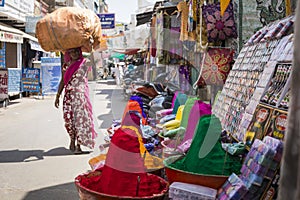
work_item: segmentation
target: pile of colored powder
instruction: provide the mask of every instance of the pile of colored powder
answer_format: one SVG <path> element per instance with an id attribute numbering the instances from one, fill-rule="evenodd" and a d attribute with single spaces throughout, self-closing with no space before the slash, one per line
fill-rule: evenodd
<path id="1" fill-rule="evenodd" d="M 146 173 L 146 168 L 144 164 L 144 160 L 143 156 L 146 153 L 140 150 L 145 148 L 141 146 L 141 139 L 136 130 L 135 127 L 129 126 L 123 126 L 117 130 L 112 138 L 110 146 L 107 155 L 104 167 L 100 170 L 102 175 L 88 178 L 82 178 L 81 183 L 83 186 L 93 191 L 110 195 L 120 196 L 141 197 L 147 197 L 160 194 L 167 189 L 167 184 L 161 180 L 158 176 Z"/>
<path id="2" fill-rule="evenodd" d="M 219 119 L 213 115 L 206 115 L 201 117 L 198 124 L 195 130 L 195 134 L 192 143 L 188 152 L 186 156 L 169 165 L 170 167 L 188 172 L 191 172 L 199 174 L 212 175 L 229 175 L 233 172 L 238 173 L 241 167 L 241 162 L 239 158 L 231 155 L 224 151 L 221 144 L 220 137 L 221 130 L 221 125 Z"/>

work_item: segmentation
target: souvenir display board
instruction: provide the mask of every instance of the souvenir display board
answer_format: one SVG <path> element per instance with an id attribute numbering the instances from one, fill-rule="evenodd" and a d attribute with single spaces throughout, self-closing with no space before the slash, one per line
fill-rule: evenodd
<path id="1" fill-rule="evenodd" d="M 288 107 L 288 103 L 289 99 L 287 93 L 288 88 L 289 90 L 289 83 L 287 87 L 286 84 L 290 82 L 289 81 L 292 67 L 292 63 L 278 63 L 276 66 L 275 72 L 271 81 L 264 95 L 261 100 L 261 102 L 277 107 L 280 105 L 283 108 L 287 109 Z M 285 102 L 282 103 L 283 97 L 285 97 Z"/>
<path id="2" fill-rule="evenodd" d="M 292 68 L 293 50 L 293 37 L 292 30 L 295 17 L 289 17 L 284 20 L 263 28 L 251 37 L 236 60 L 235 64 L 227 79 L 223 89 L 216 102 L 213 111 L 222 121 L 222 126 L 236 140 L 246 143 L 250 150 L 255 146 L 252 141 L 263 140 L 269 137 L 268 142 L 273 150 L 276 144 L 282 144 L 287 126 L 287 112 L 289 103 L 290 87 L 290 76 Z M 278 183 L 280 175 L 280 162 L 282 154 L 282 147 L 276 154 L 267 174 L 260 179 L 261 183 L 260 189 L 255 191 L 252 195 L 256 194 L 265 199 L 273 199 L 277 197 Z M 279 141 L 274 144 L 273 139 Z M 253 187 L 247 186 L 248 189 Z M 250 164 L 250 168 L 254 166 Z"/>
<path id="3" fill-rule="evenodd" d="M 215 109 L 219 111 L 217 114 L 220 118 L 222 122 L 223 128 L 232 133 L 236 132 L 243 115 L 245 109 L 245 105 L 247 105 L 251 96 L 252 96 L 259 77 L 260 73 L 259 71 L 255 71 L 249 72 L 244 71 L 232 70 L 222 91 L 217 101 L 221 99 L 225 102 L 221 104 L 218 102 L 216 102 Z"/>
<path id="4" fill-rule="evenodd" d="M 273 112 L 273 109 L 269 107 L 267 107 L 263 105 L 258 105 L 251 121 L 251 123 L 246 132 L 244 139 L 245 144 L 249 146 L 251 146 L 251 145 L 255 138 L 256 139 L 262 139 L 264 136 L 266 132 L 266 129 L 270 120 L 271 116 Z"/>
<path id="5" fill-rule="evenodd" d="M 221 119 L 222 125 L 224 129 L 232 134 L 237 135 L 238 129 L 241 121 L 245 112 L 246 107 L 250 102 L 256 89 L 258 83 L 261 77 L 262 73 L 270 58 L 271 54 L 279 41 L 275 40 L 268 43 L 265 42 L 256 44 L 251 46 L 247 46 L 242 49 L 232 69 L 229 74 L 225 84 L 221 93 L 218 98 L 214 107 L 213 112 Z M 258 100 L 258 102 L 261 96 L 257 96 Z"/>
<path id="6" fill-rule="evenodd" d="M 251 123 L 256 108 L 259 103 L 269 106 L 275 109 L 284 110 L 288 110 L 289 94 L 289 77 L 291 70 L 291 63 L 293 52 L 293 34 L 289 34 L 293 27 L 294 17 L 289 17 L 281 21 L 259 30 L 246 44 L 241 51 L 232 69 L 229 74 L 222 91 L 217 100 L 213 109 L 213 113 L 220 118 L 223 128 L 239 141 L 244 141 L 246 132 Z"/>
<path id="7" fill-rule="evenodd" d="M 265 129 L 266 130 L 265 137 L 269 136 L 270 137 L 278 139 L 278 140 L 282 141 L 284 140 L 285 132 L 287 128 L 287 111 L 283 111 L 279 109 L 274 109 L 274 110 L 271 117 L 270 116 L 270 121 Z M 277 167 L 277 168 L 270 171 L 270 178 L 265 180 L 267 182 L 267 186 L 268 186 L 263 195 L 263 199 L 265 200 L 269 200 L 276 199 L 277 197 L 279 185 L 280 173 L 280 166 Z M 277 159 L 278 163 L 280 160 L 278 157 Z M 282 153 L 282 151 L 280 156 L 281 158 Z"/>
<path id="8" fill-rule="evenodd" d="M 267 190 L 271 180 L 274 179 L 277 168 L 278 169 L 283 152 L 283 142 L 277 139 L 267 136 L 263 140 L 255 139 L 253 144 L 247 155 L 244 160 L 240 171 L 240 175 L 238 176 L 234 174 L 231 175 L 226 182 L 219 191 L 218 200 L 228 199 L 233 199 L 237 200 L 246 199 L 260 199 L 265 194 Z"/>

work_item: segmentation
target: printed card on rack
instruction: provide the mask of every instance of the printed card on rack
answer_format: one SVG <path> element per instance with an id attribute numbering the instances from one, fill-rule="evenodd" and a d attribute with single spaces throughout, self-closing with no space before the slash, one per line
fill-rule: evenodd
<path id="1" fill-rule="evenodd" d="M 265 106 L 261 104 L 259 104 L 256 109 L 249 126 L 246 132 L 244 139 L 244 143 L 245 143 L 250 146 L 254 140 L 255 139 L 262 139 L 265 134 L 266 130 L 266 128 L 270 120 L 271 115 L 273 111 L 274 110 L 270 107 Z"/>
<path id="2" fill-rule="evenodd" d="M 288 56 L 289 54 L 290 49 L 293 49 L 293 42 L 292 38 L 289 38 L 287 43 L 285 47 L 285 49 L 284 47 L 280 55 L 277 60 L 277 61 L 284 62 L 290 62 L 293 60 L 289 58 L 291 57 Z"/>
<path id="3" fill-rule="evenodd" d="M 271 79 L 275 71 L 277 63 L 276 61 L 269 61 L 266 65 L 262 74 L 260 78 L 260 80 L 257 86 L 265 88 L 267 86 Z"/>
<path id="4" fill-rule="evenodd" d="M 246 108 L 246 112 L 252 115 L 253 115 L 255 111 L 258 104 L 259 104 L 259 100 L 253 99 L 251 99 L 251 100 L 247 107 Z"/>
<path id="5" fill-rule="evenodd" d="M 251 122 L 253 115 L 254 114 L 250 114 L 246 112 L 245 114 L 244 112 L 243 119 L 242 117 L 241 122 L 238 130 L 240 131 L 238 132 L 237 132 L 235 136 L 239 141 L 243 142 L 245 137 L 246 132 Z"/>
<path id="6" fill-rule="evenodd" d="M 287 113 L 283 111 L 277 110 L 275 110 L 271 118 L 271 120 L 268 127 L 267 128 L 266 135 L 282 140 L 283 140 L 286 132 L 288 120 L 287 119 Z"/>

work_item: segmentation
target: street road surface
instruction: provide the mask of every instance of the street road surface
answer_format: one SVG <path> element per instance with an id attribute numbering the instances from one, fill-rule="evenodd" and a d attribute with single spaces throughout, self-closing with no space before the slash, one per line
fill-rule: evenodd
<path id="1" fill-rule="evenodd" d="M 34 96 L 11 101 L 7 108 L 0 107 L 0 200 L 57 200 L 61 199 L 68 200 L 80 199 L 74 184 L 74 180 L 76 176 L 91 169 L 88 162 L 92 157 L 98 155 L 99 150 L 96 148 L 87 154 L 79 155 L 74 155 L 68 150 L 69 142 L 69 138 L 64 128 L 62 113 L 62 108 L 56 109 L 54 106 L 54 101 L 55 95 L 51 96 L 40 97 Z M 98 134 L 97 140 L 97 144 L 104 143 L 103 138 L 107 128 L 111 125 L 112 119 L 120 119 L 123 113 L 126 102 L 123 99 L 120 88 L 116 86 L 114 80 L 102 80 L 101 82 L 89 82 L 91 101 L 93 106 L 94 114 L 95 127 Z M 88 151 L 88 149 L 83 148 L 83 150 Z"/>

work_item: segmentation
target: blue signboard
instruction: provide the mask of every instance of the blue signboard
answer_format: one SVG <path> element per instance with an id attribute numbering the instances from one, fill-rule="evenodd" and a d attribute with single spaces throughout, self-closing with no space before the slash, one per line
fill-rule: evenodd
<path id="1" fill-rule="evenodd" d="M 0 6 L 3 7 L 5 2 L 5 0 L 0 0 Z"/>
<path id="2" fill-rule="evenodd" d="M 39 92 L 40 90 L 40 69 L 32 68 L 24 68 L 22 74 L 22 91 L 33 92 Z"/>
<path id="3" fill-rule="evenodd" d="M 0 69 L 5 69 L 6 67 L 6 43 L 4 42 L 2 42 L 2 48 L 0 50 Z"/>
<path id="4" fill-rule="evenodd" d="M 0 69 L 0 101 L 2 101 L 6 99 L 8 99 L 8 74 L 7 70 Z"/>
<path id="5" fill-rule="evenodd" d="M 42 80 L 42 94 L 54 94 L 57 92 L 61 77 L 61 58 L 42 57 L 41 60 Z"/>
<path id="6" fill-rule="evenodd" d="M 97 14 L 100 19 L 101 24 L 101 28 L 104 29 L 114 29 L 115 27 L 115 14 L 113 13 L 108 14 L 110 13 L 100 13 L 102 14 Z"/>
<path id="7" fill-rule="evenodd" d="M 8 68 L 8 92 L 11 93 L 18 93 L 22 90 L 20 90 L 21 86 L 21 69 L 13 68 Z"/>

